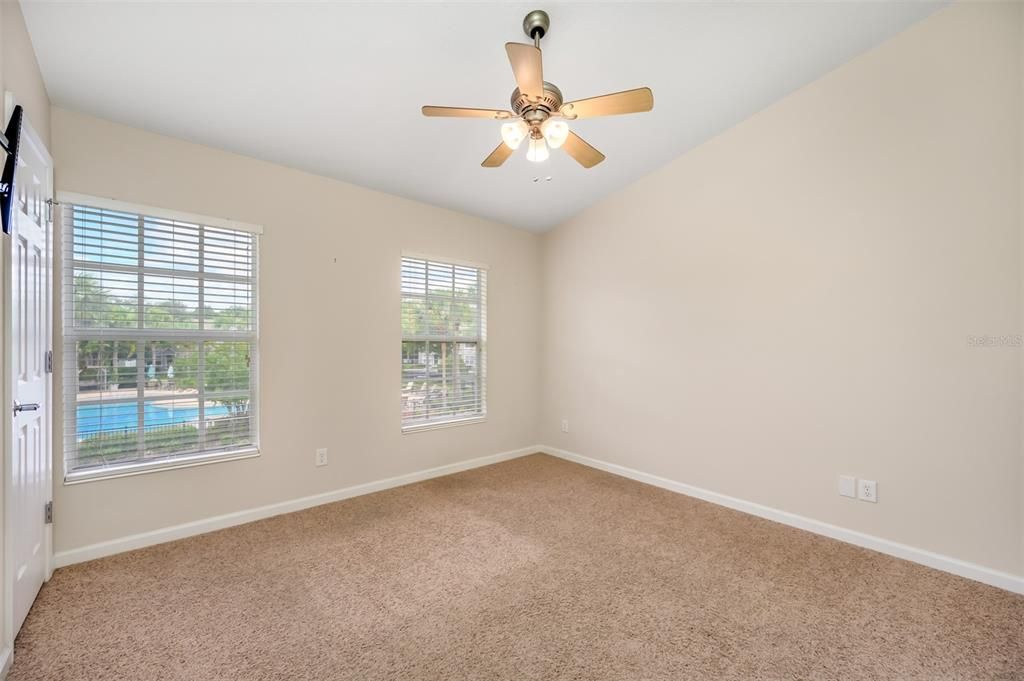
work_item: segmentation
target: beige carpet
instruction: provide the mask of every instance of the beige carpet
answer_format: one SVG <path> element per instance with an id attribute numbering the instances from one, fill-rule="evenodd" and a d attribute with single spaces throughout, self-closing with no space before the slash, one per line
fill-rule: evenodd
<path id="1" fill-rule="evenodd" d="M 17 641 L 11 680 L 279 680 L 612 679 L 1000 680 L 1024 679 L 1024 597 L 542 455 L 534 456 L 59 570 L 44 588 Z"/>

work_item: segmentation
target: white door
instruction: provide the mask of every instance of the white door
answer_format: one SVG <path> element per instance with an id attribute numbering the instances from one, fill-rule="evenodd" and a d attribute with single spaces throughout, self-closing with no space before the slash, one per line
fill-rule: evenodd
<path id="1" fill-rule="evenodd" d="M 9 312 L 9 381 L 13 404 L 6 405 L 6 416 L 12 419 L 12 439 L 9 455 L 6 511 L 9 557 L 7 579 L 13 581 L 11 636 L 18 632 L 49 570 L 49 534 L 45 519 L 46 506 L 52 493 L 51 420 L 53 408 L 51 377 L 47 360 L 51 342 L 51 305 L 52 231 L 51 210 L 46 201 L 52 197 L 52 160 L 29 123 L 26 112 L 20 143 L 19 164 L 15 176 L 8 268 Z"/>

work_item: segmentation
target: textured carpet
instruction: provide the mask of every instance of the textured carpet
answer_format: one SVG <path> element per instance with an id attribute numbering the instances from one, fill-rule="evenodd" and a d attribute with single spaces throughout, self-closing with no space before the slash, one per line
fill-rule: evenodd
<path id="1" fill-rule="evenodd" d="M 16 643 L 11 680 L 366 680 L 617 679 L 997 680 L 1024 679 L 1024 597 L 546 456 L 533 456 L 59 570 L 43 589 Z"/>

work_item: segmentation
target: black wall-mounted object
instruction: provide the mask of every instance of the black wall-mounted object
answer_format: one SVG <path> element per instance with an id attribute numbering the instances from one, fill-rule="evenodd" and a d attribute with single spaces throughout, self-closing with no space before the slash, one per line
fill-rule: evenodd
<path id="1" fill-rule="evenodd" d="M 10 234 L 12 210 L 14 199 L 14 187 L 15 173 L 17 168 L 23 117 L 23 111 L 21 105 L 16 105 L 6 129 L 0 137 L 0 145 L 6 153 L 6 158 L 0 178 L 0 216 L 3 233 Z"/>

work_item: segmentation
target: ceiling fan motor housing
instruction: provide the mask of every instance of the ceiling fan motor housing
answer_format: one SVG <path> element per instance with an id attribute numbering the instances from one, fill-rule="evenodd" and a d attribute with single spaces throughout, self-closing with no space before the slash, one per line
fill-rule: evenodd
<path id="1" fill-rule="evenodd" d="M 511 96 L 511 107 L 515 114 L 522 117 L 528 122 L 538 124 L 548 118 L 550 114 L 558 111 L 563 104 L 563 96 L 559 88 L 550 82 L 544 81 L 544 91 L 538 102 L 531 100 L 516 87 Z"/>

